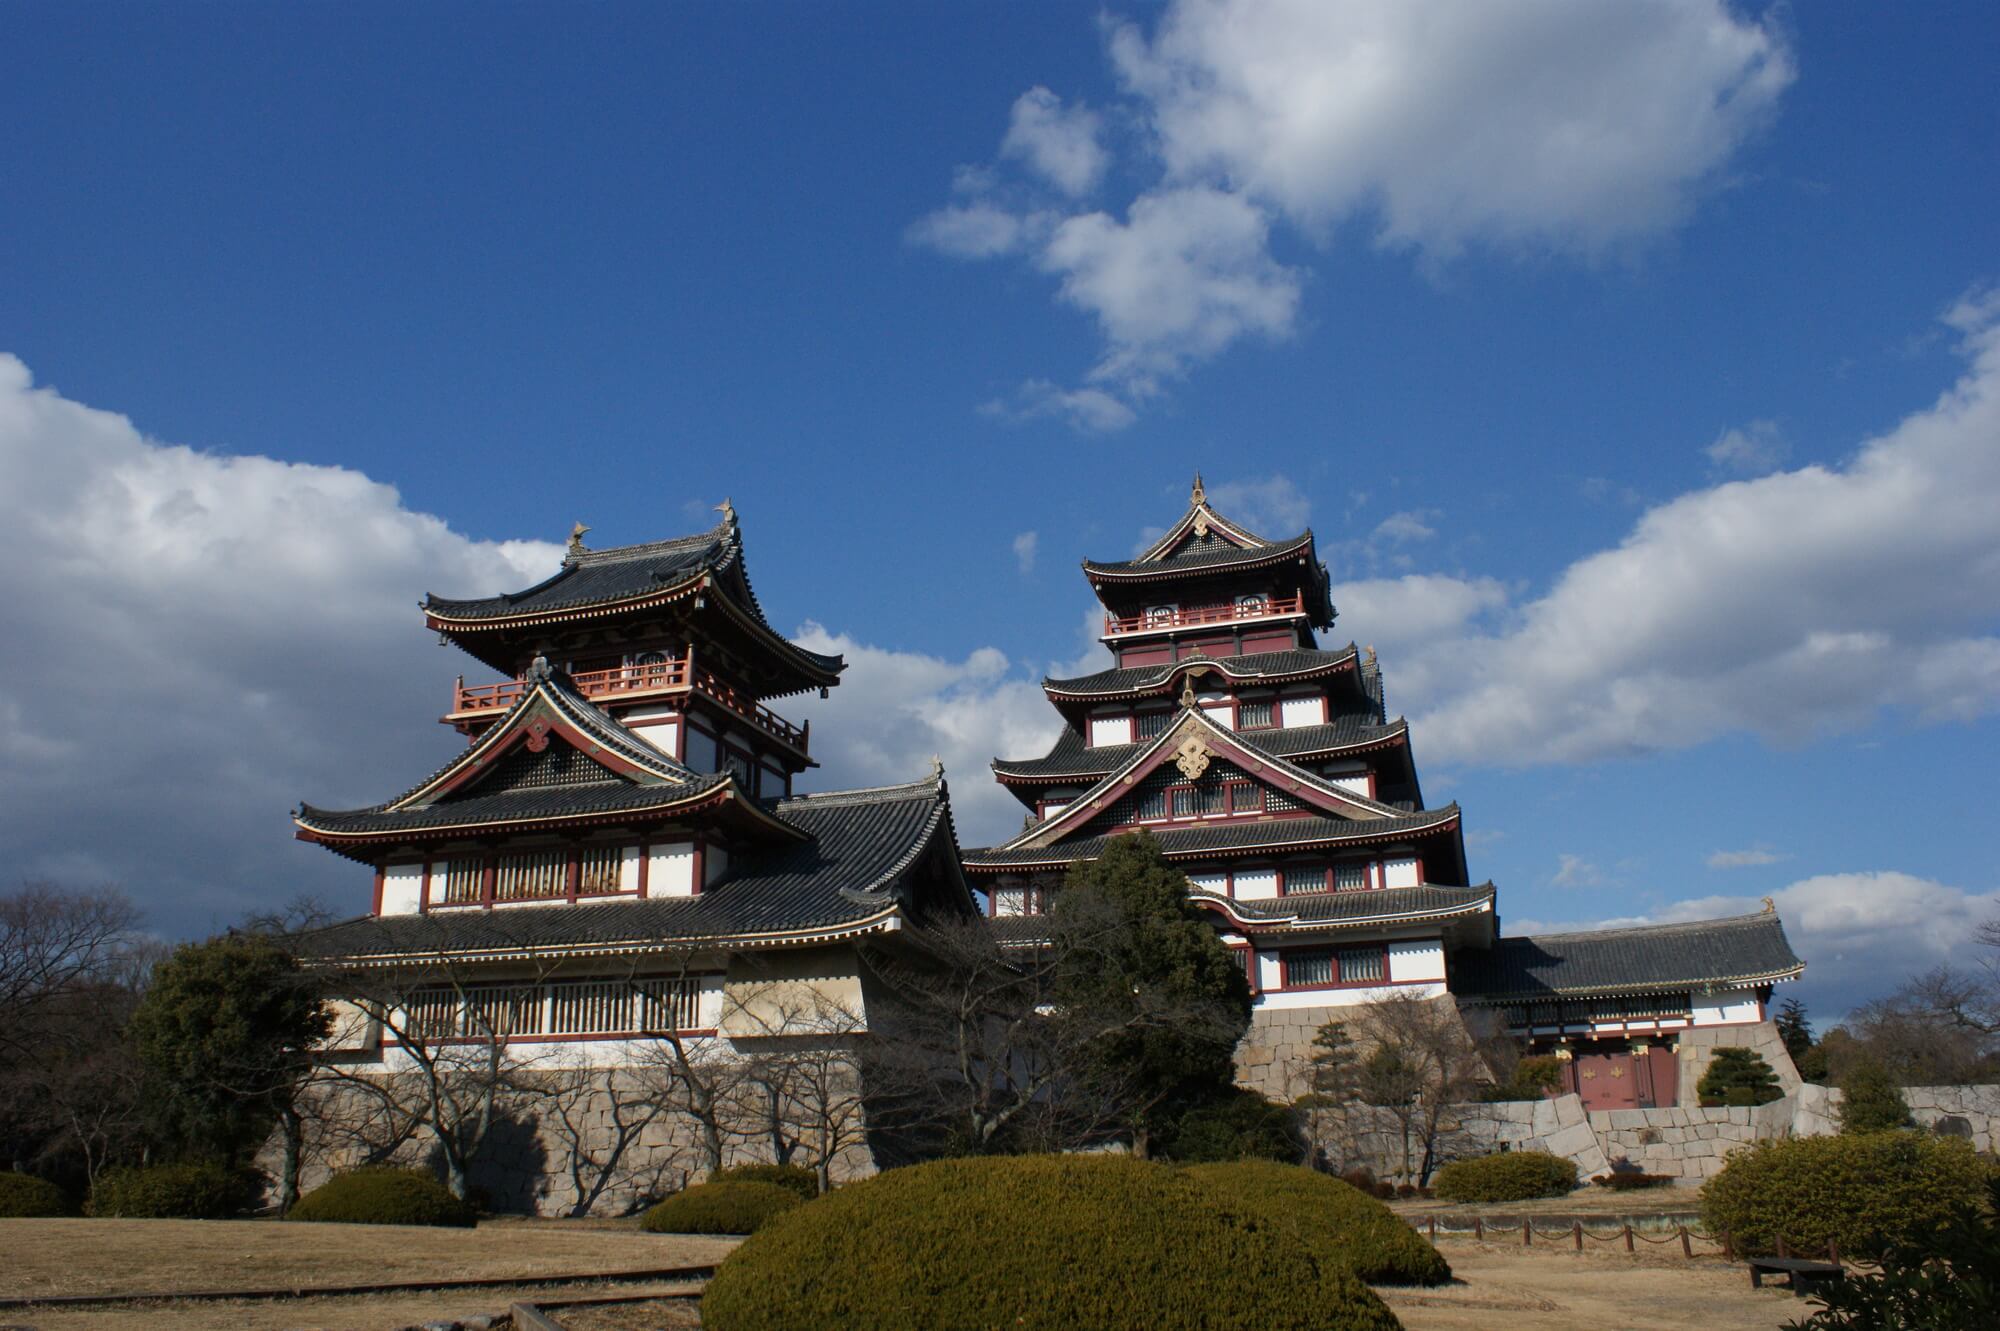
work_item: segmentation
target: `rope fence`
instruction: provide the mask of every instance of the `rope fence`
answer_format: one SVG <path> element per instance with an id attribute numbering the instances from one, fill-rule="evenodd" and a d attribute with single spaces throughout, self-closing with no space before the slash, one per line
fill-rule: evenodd
<path id="1" fill-rule="evenodd" d="M 1444 1226 L 1434 1214 L 1426 1222 L 1429 1239 L 1434 1242 L 1441 1235 L 1468 1235 L 1481 1242 L 1509 1240 L 1518 1232 L 1522 1245 L 1531 1247 L 1538 1239 L 1545 1244 L 1561 1245 L 1566 1242 L 1577 1252 L 1585 1251 L 1586 1240 L 1600 1244 L 1621 1244 L 1626 1253 L 1636 1253 L 1639 1242 L 1655 1246 L 1678 1245 L 1683 1257 L 1718 1256 L 1734 1261 L 1738 1257 L 1727 1233 L 1713 1234 L 1681 1224 L 1655 1237 L 1627 1223 L 1607 1233 L 1592 1232 L 1580 1221 L 1572 1221 L 1568 1226 L 1554 1229 L 1537 1228 L 1530 1218 L 1523 1217 L 1517 1226 L 1511 1223 L 1488 1225 L 1483 1218 L 1474 1217 L 1470 1227 Z M 1837 1265 L 1843 1261 L 1837 1244 L 1830 1243 L 1817 1252 L 1803 1253 L 1795 1250 L 1781 1238 L 1776 1243 L 1778 1257 L 1819 1256 Z M 1695 1244 L 1709 1245 L 1710 1249 L 1697 1254 Z M 1870 1265 L 1849 1260 L 1849 1267 Z"/>

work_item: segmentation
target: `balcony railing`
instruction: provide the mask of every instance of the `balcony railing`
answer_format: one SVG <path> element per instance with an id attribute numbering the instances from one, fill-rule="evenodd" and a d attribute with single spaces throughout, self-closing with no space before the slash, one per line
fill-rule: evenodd
<path id="1" fill-rule="evenodd" d="M 803 754 L 808 752 L 810 722 L 795 726 L 752 697 L 705 670 L 694 670 L 690 657 L 662 662 L 575 673 L 571 678 L 578 691 L 594 702 L 635 700 L 644 696 L 696 692 L 723 706 Z M 527 685 L 520 679 L 468 686 L 460 675 L 455 686 L 452 711 L 443 719 L 452 724 L 506 711 L 517 702 Z"/>
<path id="2" fill-rule="evenodd" d="M 1108 636 L 1290 616 L 1304 613 L 1302 595 L 1289 598 L 1257 597 L 1234 603 L 1206 606 L 1179 608 L 1158 607 L 1134 616 L 1106 615 L 1104 632 Z"/>

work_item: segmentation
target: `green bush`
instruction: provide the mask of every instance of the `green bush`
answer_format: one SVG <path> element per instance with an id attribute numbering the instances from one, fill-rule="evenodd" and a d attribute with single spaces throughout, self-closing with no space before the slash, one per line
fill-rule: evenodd
<path id="1" fill-rule="evenodd" d="M 798 1165 L 782 1165 L 766 1163 L 750 1163 L 719 1170 L 708 1179 L 709 1183 L 732 1182 L 755 1182 L 772 1184 L 796 1192 L 801 1199 L 810 1201 L 818 1196 L 818 1179 L 814 1170 Z"/>
<path id="2" fill-rule="evenodd" d="M 1715 1049 L 1707 1069 L 1697 1085 L 1698 1102 L 1705 1107 L 1730 1106 L 1754 1106 L 1779 1099 L 1783 1095 L 1776 1073 L 1764 1059 L 1751 1048 L 1724 1046 Z"/>
<path id="3" fill-rule="evenodd" d="M 1483 1088 L 1479 1098 L 1485 1102 L 1535 1101 L 1545 1098 L 1549 1092 L 1558 1088 L 1561 1082 L 1561 1062 L 1552 1055 L 1523 1057 L 1519 1060 L 1509 1081 Z"/>
<path id="4" fill-rule="evenodd" d="M 1500 1153 L 1450 1162 L 1438 1170 L 1432 1181 L 1436 1197 L 1455 1202 L 1504 1202 L 1562 1195 L 1577 1187 L 1577 1168 L 1573 1161 L 1543 1152 L 1524 1151 Z"/>
<path id="5" fill-rule="evenodd" d="M 1369 1284 L 1434 1285 L 1450 1281 L 1450 1267 L 1436 1249 L 1378 1200 L 1335 1178 L 1299 1166 L 1254 1160 L 1193 1166 L 1184 1172 L 1267 1225 L 1286 1227 L 1322 1259 L 1340 1262 Z"/>
<path id="6" fill-rule="evenodd" d="M 1616 1191 L 1636 1190 L 1668 1185 L 1675 1182 L 1675 1176 L 1671 1175 L 1626 1171 L 1607 1174 L 1593 1180 L 1594 1184 Z"/>
<path id="7" fill-rule="evenodd" d="M 1303 1150 L 1298 1140 L 1294 1110 L 1246 1088 L 1232 1087 L 1183 1114 L 1160 1143 L 1167 1157 L 1181 1163 L 1201 1163 L 1253 1159 L 1279 1161 L 1297 1161 Z"/>
<path id="8" fill-rule="evenodd" d="M 1344 1264 L 1325 1259 L 1292 1233 L 1213 1191 L 1186 1171 L 1123 1156 L 1018 1156 L 942 1160 L 879 1174 L 780 1217 L 729 1256 L 703 1294 L 702 1319 L 709 1331 L 795 1331 L 800 1327 L 1098 1329 L 1102 1331 L 1180 1331 L 1253 1322 L 1264 1331 L 1387 1331 L 1400 1323 Z"/>
<path id="9" fill-rule="evenodd" d="M 1762 1142 L 1734 1154 L 1702 1190 L 1701 1203 L 1705 1224 L 1743 1254 L 1771 1254 L 1780 1238 L 1800 1253 L 1817 1252 L 1834 1242 L 1846 1254 L 1873 1258 L 1891 1245 L 1918 1243 L 1948 1222 L 1957 1206 L 1979 1203 L 1990 1169 L 1963 1139 L 1925 1137 L 1915 1133 L 1889 1132 L 1855 1136 L 1811 1137 Z"/>
<path id="10" fill-rule="evenodd" d="M 1843 1096 L 1838 1112 L 1841 1133 L 1861 1134 L 1911 1126 L 1913 1120 L 1901 1088 L 1886 1068 L 1876 1062 L 1862 1062 L 1851 1068 L 1839 1083 Z"/>
<path id="11" fill-rule="evenodd" d="M 37 1218 L 72 1215 L 75 1210 L 62 1190 L 54 1184 L 38 1177 L 16 1172 L 0 1172 L 0 1218 Z"/>
<path id="12" fill-rule="evenodd" d="M 237 1215 L 253 1201 L 257 1190 L 254 1180 L 244 1173 L 216 1163 L 196 1162 L 107 1170 L 99 1176 L 89 1198 L 89 1214 L 98 1217 L 219 1219 Z"/>
<path id="13" fill-rule="evenodd" d="M 804 1205 L 797 1191 L 774 1183 L 752 1181 L 720 1181 L 701 1184 L 670 1197 L 646 1212 L 641 1226 L 648 1231 L 666 1233 L 752 1235 L 777 1215 Z"/>
<path id="14" fill-rule="evenodd" d="M 1879 1274 L 1850 1273 L 1846 1279 L 1828 1285 L 1818 1297 L 1824 1309 L 1795 1327 L 1808 1331 L 1986 1331 L 2000 1323 L 2000 1173 L 1989 1182 L 1986 1207 L 1961 1206 L 1943 1226 L 1916 1243 L 1892 1246 L 1885 1254 Z"/>
<path id="15" fill-rule="evenodd" d="M 290 1210 L 288 1219 L 299 1221 L 367 1224 L 471 1227 L 477 1222 L 473 1206 L 455 1196 L 427 1170 L 371 1167 L 340 1174 L 302 1198 Z"/>

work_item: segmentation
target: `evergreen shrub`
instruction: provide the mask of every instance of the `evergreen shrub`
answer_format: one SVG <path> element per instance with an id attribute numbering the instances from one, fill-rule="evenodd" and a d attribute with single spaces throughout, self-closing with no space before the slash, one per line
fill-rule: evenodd
<path id="1" fill-rule="evenodd" d="M 744 1235 L 753 1234 L 778 1215 L 804 1205 L 797 1190 L 773 1183 L 754 1181 L 716 1181 L 697 1185 L 666 1199 L 646 1212 L 641 1226 L 648 1231 L 666 1233 Z"/>
<path id="2" fill-rule="evenodd" d="M 1552 1055 L 1522 1057 L 1517 1063 L 1509 1081 L 1482 1088 L 1478 1099 L 1484 1102 L 1536 1101 L 1546 1098 L 1549 1092 L 1559 1088 L 1561 1079 L 1561 1062 Z"/>
<path id="3" fill-rule="evenodd" d="M 1577 1168 L 1573 1161 L 1544 1152 L 1522 1151 L 1493 1154 L 1450 1162 L 1438 1170 L 1432 1181 L 1435 1196 L 1453 1202 L 1504 1202 L 1565 1195 L 1577 1186 Z"/>
<path id="4" fill-rule="evenodd" d="M 1808 1137 L 1762 1142 L 1735 1153 L 1701 1191 L 1703 1221 L 1743 1255 L 1770 1254 L 1781 1237 L 1797 1253 L 1814 1253 L 1836 1243 L 1844 1255 L 1875 1257 L 1892 1245 L 1920 1243 L 1947 1223 L 1958 1206 L 1979 1204 L 1991 1168 L 1964 1139 L 1927 1137 L 1914 1133 L 1886 1132 L 1862 1135 Z"/>
<path id="5" fill-rule="evenodd" d="M 774 1184 L 797 1193 L 802 1200 L 813 1200 L 819 1195 L 817 1175 L 814 1170 L 795 1164 L 749 1163 L 725 1168 L 711 1175 L 707 1182 L 754 1182 Z"/>
<path id="6" fill-rule="evenodd" d="M 1943 1227 L 1916 1242 L 1890 1246 L 1878 1274 L 1855 1272 L 1825 1288 L 1817 1297 L 1823 1308 L 1804 1322 L 1791 1325 L 1806 1331 L 1988 1331 L 2000 1323 L 2000 1173 L 1989 1182 L 1986 1206 L 1960 1206 Z"/>
<path id="7" fill-rule="evenodd" d="M 17 1172 L 0 1172 L 0 1218 L 33 1218 L 67 1216 L 76 1212 L 61 1187 L 39 1177 Z"/>
<path id="8" fill-rule="evenodd" d="M 1699 1105 L 1706 1107 L 1736 1107 L 1753 1106 L 1777 1100 L 1783 1095 L 1776 1073 L 1764 1059 L 1753 1050 L 1745 1047 L 1723 1046 L 1715 1049 L 1710 1062 L 1697 1086 Z"/>
<path id="9" fill-rule="evenodd" d="M 1843 1097 L 1838 1109 L 1840 1131 L 1846 1135 L 1883 1131 L 1910 1126 L 1913 1120 L 1901 1088 L 1886 1068 L 1876 1062 L 1862 1062 L 1853 1067 L 1839 1082 Z"/>
<path id="10" fill-rule="evenodd" d="M 1593 1180 L 1594 1184 L 1616 1191 L 1636 1190 L 1668 1185 L 1675 1182 L 1675 1176 L 1629 1171 L 1620 1171 L 1601 1176 Z"/>
<path id="11" fill-rule="evenodd" d="M 471 1227 L 477 1222 L 474 1207 L 458 1197 L 430 1173 L 420 1169 L 367 1167 L 340 1174 L 298 1200 L 286 1218 L 298 1221 L 366 1224 Z"/>
<path id="12" fill-rule="evenodd" d="M 1300 1166 L 1259 1161 L 1199 1165 L 1184 1171 L 1215 1193 L 1271 1226 L 1284 1226 L 1321 1258 L 1346 1265 L 1366 1284 L 1437 1285 L 1451 1280 L 1449 1264 L 1430 1243 L 1380 1202 L 1340 1180 Z"/>
<path id="13" fill-rule="evenodd" d="M 1113 1155 L 952 1158 L 885 1172 L 781 1216 L 727 1257 L 704 1293 L 701 1319 L 709 1331 L 795 1331 L 801 1327 L 1094 1329 L 1098 1331 L 1181 1331 L 1254 1322 L 1263 1331 L 1389 1331 L 1400 1323 L 1346 1265 L 1318 1254 L 1290 1228 L 1223 1197 L 1185 1170 Z"/>
<path id="14" fill-rule="evenodd" d="M 216 1219 L 232 1217 L 247 1208 L 256 1197 L 256 1183 L 250 1175 L 217 1163 L 192 1162 L 107 1170 L 98 1177 L 89 1197 L 88 1212 L 94 1217 Z"/>
<path id="15" fill-rule="evenodd" d="M 1174 1161 L 1191 1164 L 1249 1159 L 1295 1162 L 1301 1153 L 1294 1110 L 1246 1088 L 1230 1087 L 1181 1115 L 1161 1141 L 1165 1154 Z"/>

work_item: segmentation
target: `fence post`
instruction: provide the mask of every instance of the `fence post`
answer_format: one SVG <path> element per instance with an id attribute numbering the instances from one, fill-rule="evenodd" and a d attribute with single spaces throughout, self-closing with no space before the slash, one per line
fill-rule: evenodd
<path id="1" fill-rule="evenodd" d="M 1532 1235 L 1531 1218 L 1525 1216 L 1522 1223 L 1524 1246 L 1531 1246 L 1532 1240 Z"/>
<path id="2" fill-rule="evenodd" d="M 1483 1218 L 1475 1216 L 1474 1229 L 1476 1241 L 1484 1242 L 1483 1227 Z"/>
<path id="3" fill-rule="evenodd" d="M 1837 1242 L 1830 1240 L 1828 1245 L 1829 1253 L 1829 1261 L 1835 1265 L 1839 1265 L 1841 1261 L 1840 1254 Z"/>
<path id="4" fill-rule="evenodd" d="M 1684 1225 L 1679 1225 L 1679 1234 L 1684 1254 L 1689 1260 L 1693 1257 L 1688 1228 Z"/>
<path id="5" fill-rule="evenodd" d="M 1623 1226 L 1623 1233 L 1625 1250 L 1629 1253 L 1635 1252 L 1633 1229 L 1629 1222 Z"/>
<path id="6" fill-rule="evenodd" d="M 1430 1240 L 1434 1245 L 1437 1235 L 1437 1219 L 1435 1214 L 1429 1217 L 1428 1226 Z"/>
<path id="7" fill-rule="evenodd" d="M 1583 1229 L 1580 1220 L 1573 1222 L 1573 1230 L 1574 1242 L 1576 1251 L 1581 1252 L 1583 1249 Z"/>
<path id="8" fill-rule="evenodd" d="M 1776 1256 L 1781 1259 L 1788 1259 L 1791 1255 L 1788 1246 L 1781 1233 L 1776 1239 Z"/>

